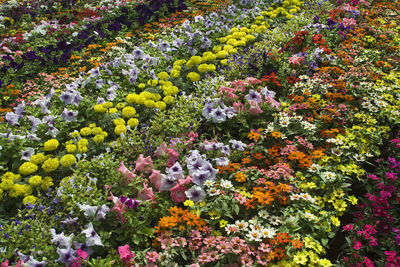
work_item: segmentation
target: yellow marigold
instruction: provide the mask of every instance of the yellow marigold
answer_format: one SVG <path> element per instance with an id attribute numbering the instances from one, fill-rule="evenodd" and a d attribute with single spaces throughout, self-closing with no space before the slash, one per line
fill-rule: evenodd
<path id="1" fill-rule="evenodd" d="M 30 163 L 31 162 L 37 165 L 43 163 L 46 159 L 45 155 L 41 153 L 37 153 L 39 154 L 32 155 L 30 159 Z"/>
<path id="2" fill-rule="evenodd" d="M 138 86 L 139 89 L 143 89 L 147 86 L 143 83 L 140 83 Z"/>
<path id="3" fill-rule="evenodd" d="M 0 202 L 3 198 L 3 191 L 4 190 L 0 189 Z"/>
<path id="4" fill-rule="evenodd" d="M 13 188 L 14 183 L 12 179 L 5 179 L 3 178 L 1 183 L 0 184 L 0 188 L 4 190 L 11 190 L 9 189 Z"/>
<path id="5" fill-rule="evenodd" d="M 93 129 L 92 127 L 91 134 L 93 135 L 97 135 L 101 133 L 102 132 L 102 128 L 100 127 L 94 127 Z"/>
<path id="6" fill-rule="evenodd" d="M 80 133 L 79 132 L 75 130 L 75 131 L 71 133 L 71 137 L 74 138 L 76 138 L 80 136 Z"/>
<path id="7" fill-rule="evenodd" d="M 86 153 L 88 150 L 87 146 L 83 145 L 79 145 L 78 148 L 78 152 L 81 153 Z"/>
<path id="8" fill-rule="evenodd" d="M 24 162 L 19 168 L 19 173 L 22 175 L 29 175 L 37 171 L 38 170 L 38 166 L 35 164 L 31 162 Z"/>
<path id="9" fill-rule="evenodd" d="M 60 162 L 63 167 L 71 167 L 76 161 L 76 159 L 74 155 L 70 154 L 68 154 L 64 155 L 61 159 Z"/>
<path id="10" fill-rule="evenodd" d="M 47 176 L 43 178 L 43 181 L 41 185 L 41 189 L 45 191 L 46 191 L 50 188 L 49 187 L 53 185 L 53 181 L 51 177 L 49 176 Z"/>
<path id="11" fill-rule="evenodd" d="M 157 77 L 161 80 L 166 80 L 170 78 L 169 74 L 167 72 L 163 71 L 163 72 L 158 73 Z"/>
<path id="12" fill-rule="evenodd" d="M 122 116 L 126 118 L 132 118 L 136 113 L 136 112 L 135 108 L 128 106 L 130 107 L 126 107 L 122 109 Z"/>
<path id="13" fill-rule="evenodd" d="M 36 197 L 35 197 L 31 195 L 27 196 L 23 199 L 23 204 L 26 205 L 27 205 L 28 201 L 30 204 L 34 204 L 36 201 Z"/>
<path id="14" fill-rule="evenodd" d="M 116 107 L 117 109 L 121 109 L 125 107 L 125 104 L 121 102 L 117 104 Z"/>
<path id="15" fill-rule="evenodd" d="M 37 186 L 41 185 L 42 181 L 42 177 L 37 175 L 35 176 L 31 176 L 33 177 L 29 178 L 29 184 L 33 186 Z"/>
<path id="16" fill-rule="evenodd" d="M 131 104 L 137 102 L 137 98 L 139 97 L 138 95 L 134 93 L 135 94 L 128 94 L 126 97 L 126 102 Z"/>
<path id="17" fill-rule="evenodd" d="M 95 104 L 93 108 L 95 112 L 100 113 L 104 113 L 108 110 L 103 106 L 105 105 L 99 104 Z"/>
<path id="18" fill-rule="evenodd" d="M 105 137 L 101 134 L 98 134 L 93 137 L 93 141 L 96 143 L 101 143 L 103 142 Z"/>
<path id="19" fill-rule="evenodd" d="M 125 120 L 122 118 L 117 118 L 113 120 L 113 124 L 116 126 L 121 125 L 125 125 Z"/>
<path id="20" fill-rule="evenodd" d="M 47 160 L 43 163 L 42 168 L 45 172 L 51 172 L 56 170 L 59 166 L 59 162 L 58 158 L 52 158 Z"/>
<path id="21" fill-rule="evenodd" d="M 166 107 L 166 103 L 162 101 L 157 101 L 155 104 L 155 108 L 162 110 L 164 110 Z"/>
<path id="22" fill-rule="evenodd" d="M 127 131 L 126 127 L 124 126 L 126 125 L 117 125 L 114 130 L 114 132 L 116 135 L 120 135 L 122 133 L 126 133 Z"/>
<path id="23" fill-rule="evenodd" d="M 80 130 L 80 134 L 83 136 L 87 136 L 91 134 L 91 129 L 89 127 L 85 127 Z"/>
<path id="24" fill-rule="evenodd" d="M 188 79 L 193 82 L 199 81 L 201 77 L 200 76 L 198 73 L 194 72 L 190 72 L 189 74 L 188 72 L 187 79 Z"/>
<path id="25" fill-rule="evenodd" d="M 130 127 L 132 129 L 136 127 L 137 125 L 138 127 L 139 121 L 139 120 L 135 118 L 130 118 L 132 119 L 129 119 L 127 123 Z"/>
<path id="26" fill-rule="evenodd" d="M 44 150 L 47 151 L 53 151 L 57 149 L 59 145 L 59 144 L 58 140 L 54 139 L 51 139 L 47 141 L 44 144 Z"/>
<path id="27" fill-rule="evenodd" d="M 82 139 L 80 139 L 77 143 L 78 146 L 87 146 L 88 144 L 88 139 L 84 138 Z"/>
<path id="28" fill-rule="evenodd" d="M 163 101 L 167 104 L 172 104 L 174 101 L 175 100 L 174 97 L 170 96 L 165 96 L 163 99 Z"/>
<path id="29" fill-rule="evenodd" d="M 155 103 L 154 100 L 146 100 L 144 104 L 146 107 L 150 108 L 154 108 L 155 107 Z"/>

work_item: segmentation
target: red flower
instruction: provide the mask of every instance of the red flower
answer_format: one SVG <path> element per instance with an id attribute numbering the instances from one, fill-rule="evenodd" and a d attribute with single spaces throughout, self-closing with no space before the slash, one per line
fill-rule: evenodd
<path id="1" fill-rule="evenodd" d="M 313 36 L 312 39 L 313 43 L 316 44 L 321 44 L 321 45 L 325 43 L 325 41 L 322 37 L 322 34 L 317 34 Z"/>

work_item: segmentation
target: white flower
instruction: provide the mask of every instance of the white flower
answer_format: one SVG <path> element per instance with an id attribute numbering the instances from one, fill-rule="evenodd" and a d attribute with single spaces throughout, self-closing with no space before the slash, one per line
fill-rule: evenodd
<path id="1" fill-rule="evenodd" d="M 258 214 L 261 218 L 266 219 L 267 219 L 269 215 L 267 211 L 266 210 L 262 210 L 258 212 Z"/>
<path id="2" fill-rule="evenodd" d="M 317 218 L 317 217 L 311 213 L 307 212 L 305 212 L 304 215 L 305 218 L 311 221 L 318 219 Z"/>
<path id="3" fill-rule="evenodd" d="M 315 202 L 315 199 L 311 197 L 308 193 L 301 193 L 300 196 L 301 198 L 308 201 L 312 203 Z"/>
<path id="4" fill-rule="evenodd" d="M 266 238 L 273 238 L 276 234 L 276 229 L 268 227 L 266 228 L 261 229 L 262 235 Z"/>
<path id="5" fill-rule="evenodd" d="M 272 215 L 274 216 L 272 216 L 269 218 L 270 224 L 275 225 L 275 226 L 281 224 L 282 222 L 281 218 L 278 216 Z"/>
<path id="6" fill-rule="evenodd" d="M 213 180 L 206 180 L 204 183 L 205 186 L 210 187 L 214 185 L 215 183 L 215 181 Z"/>
<path id="7" fill-rule="evenodd" d="M 308 171 L 313 173 L 319 170 L 320 168 L 320 166 L 319 165 L 314 163 L 315 164 L 313 164 L 309 167 Z"/>
<path id="8" fill-rule="evenodd" d="M 301 196 L 298 194 L 292 194 L 290 197 L 291 200 L 297 200 L 301 199 Z"/>
<path id="9" fill-rule="evenodd" d="M 257 230 L 251 230 L 247 235 L 247 236 L 249 239 L 249 241 L 253 241 L 260 242 L 262 241 L 262 238 L 263 236 L 261 232 Z"/>
<path id="10" fill-rule="evenodd" d="M 226 180 L 221 180 L 220 185 L 222 188 L 229 189 L 233 187 L 232 183 L 230 181 Z"/>
<path id="11" fill-rule="evenodd" d="M 211 188 L 209 188 L 207 192 L 210 196 L 220 195 L 220 190 L 213 187 Z"/>
<path id="12" fill-rule="evenodd" d="M 234 226 L 236 226 L 239 230 L 246 231 L 248 227 L 248 223 L 246 221 L 240 220 L 242 221 L 236 221 Z"/>
<path id="13" fill-rule="evenodd" d="M 365 161 L 365 157 L 363 155 L 357 154 L 355 156 L 354 154 L 354 159 L 357 161 Z"/>
<path id="14" fill-rule="evenodd" d="M 288 117 L 281 117 L 280 120 L 280 126 L 285 127 L 287 127 L 290 123 L 290 118 Z"/>
<path id="15" fill-rule="evenodd" d="M 321 174 L 321 178 L 324 180 L 329 181 L 334 181 L 336 178 L 336 174 L 332 172 L 328 171 L 329 172 L 324 172 Z"/>

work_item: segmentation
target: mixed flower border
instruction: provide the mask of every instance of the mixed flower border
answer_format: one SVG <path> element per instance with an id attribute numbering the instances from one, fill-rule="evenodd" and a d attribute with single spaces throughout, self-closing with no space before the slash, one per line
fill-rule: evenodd
<path id="1" fill-rule="evenodd" d="M 8 158 L 1 163 L 4 170 L 0 185 L 3 210 L 19 209 L 17 215 L 6 218 L 0 230 L 6 239 L 0 241 L 1 255 L 9 260 L 2 263 L 5 267 L 13 260 L 17 265 L 40 266 L 57 263 L 69 266 L 119 264 L 145 266 L 165 265 L 294 266 L 329 266 L 333 264 L 324 255 L 341 224 L 341 216 L 360 200 L 351 194 L 352 184 L 379 180 L 378 176 L 368 173 L 367 165 L 383 155 L 397 152 L 381 145 L 395 136 L 399 121 L 399 79 L 393 64 L 398 61 L 398 38 L 395 18 L 398 3 L 355 1 L 340 3 L 335 8 L 327 2 L 307 3 L 285 0 L 281 6 L 245 0 L 227 7 L 228 18 L 215 12 L 155 34 L 159 40 L 131 48 L 130 35 L 115 40 L 123 46 L 110 50 L 99 66 L 90 70 L 71 71 L 66 84 L 35 101 L 27 98 L 4 117 L 1 151 Z M 398 249 L 398 225 L 396 217 L 398 164 L 395 156 L 375 167 L 387 178 L 378 185 L 380 192 L 375 194 L 376 187 L 368 187 L 367 200 L 358 206 L 366 212 L 371 204 L 371 217 L 356 214 L 357 222 L 344 226 L 351 248 L 344 250 L 349 256 L 339 261 L 346 266 L 396 266 Z M 377 227 L 388 234 L 388 222 L 392 224 L 391 237 L 378 235 Z M 91 98 L 95 92 L 105 97 Z M 214 24 L 228 19 L 226 25 Z M 257 9 L 260 15 L 256 17 L 252 15 Z M 382 251 L 371 250 L 379 245 Z M 297 14 L 305 4 L 304 12 Z"/>

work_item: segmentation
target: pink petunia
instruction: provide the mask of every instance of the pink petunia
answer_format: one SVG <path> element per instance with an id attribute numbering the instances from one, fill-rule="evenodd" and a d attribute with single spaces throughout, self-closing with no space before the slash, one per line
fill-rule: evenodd
<path id="1" fill-rule="evenodd" d="M 143 154 L 140 154 L 138 159 L 135 161 L 136 167 L 135 166 L 135 171 L 140 171 L 144 173 L 150 173 L 153 167 L 153 163 L 151 157 L 149 156 L 145 158 L 144 159 Z"/>
<path id="2" fill-rule="evenodd" d="M 169 167 L 173 166 L 178 159 L 179 157 L 179 153 L 173 149 L 167 149 L 167 151 L 169 158 L 167 162 L 167 166 Z"/>
<path id="3" fill-rule="evenodd" d="M 254 115 L 255 115 L 259 114 L 263 112 L 262 109 L 261 109 L 256 101 L 251 100 L 250 102 L 249 100 L 250 108 L 249 106 L 248 112 Z"/>
<path id="4" fill-rule="evenodd" d="M 140 191 L 139 189 L 138 196 L 139 198 L 144 201 L 149 200 L 156 201 L 156 199 L 152 188 L 149 188 L 147 182 L 143 182 L 143 187 Z"/>
<path id="5" fill-rule="evenodd" d="M 130 171 L 129 170 L 124 164 L 121 160 L 120 165 L 120 167 L 116 170 L 120 172 L 121 172 L 123 176 L 125 179 L 125 183 L 128 184 L 133 181 L 133 180 L 136 176 L 135 174 Z"/>
<path id="6" fill-rule="evenodd" d="M 165 142 L 164 142 L 158 147 L 157 148 L 154 154 L 156 157 L 167 156 L 167 150 L 168 148 Z"/>
<path id="7" fill-rule="evenodd" d="M 161 189 L 160 188 L 161 182 L 161 178 L 162 176 L 160 171 L 154 169 L 153 168 L 152 173 L 149 178 L 151 183 L 152 183 L 157 190 Z"/>

